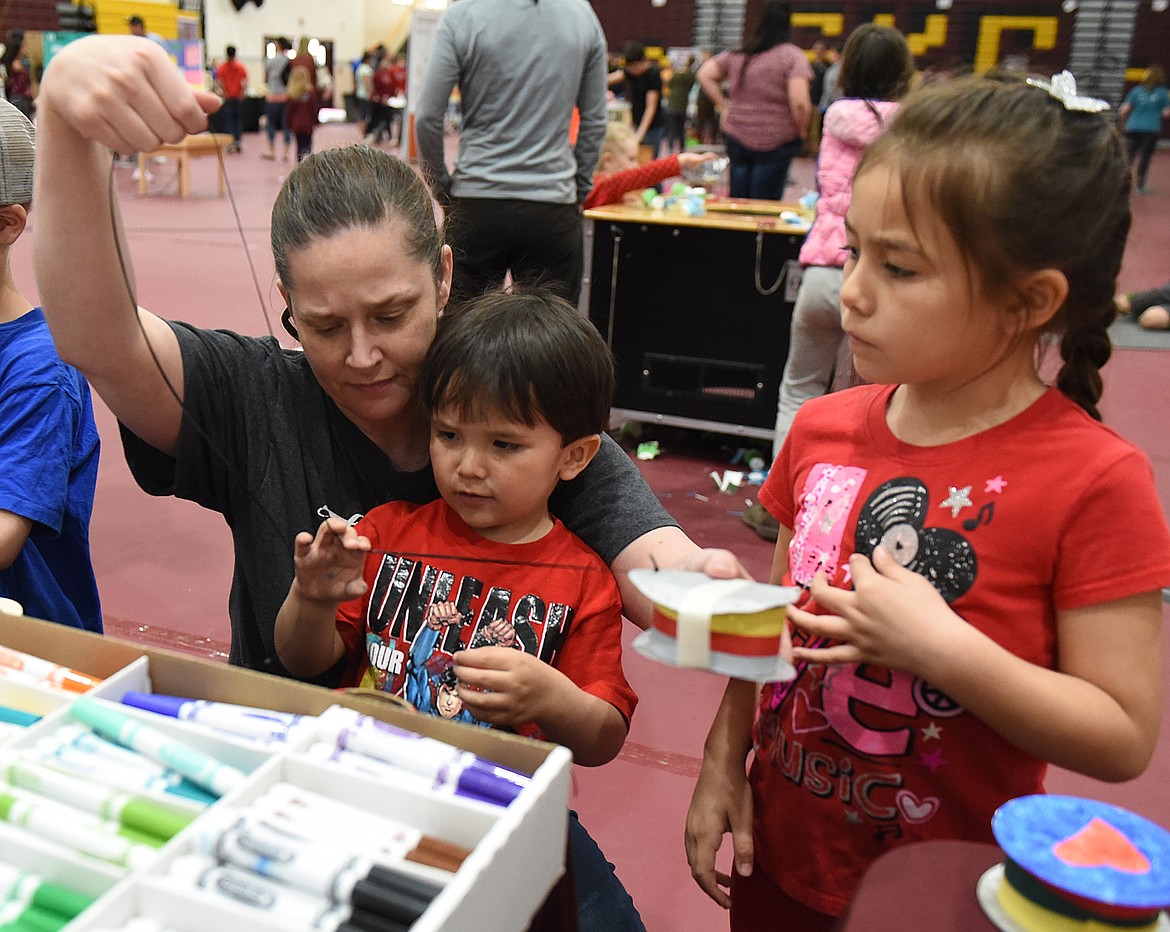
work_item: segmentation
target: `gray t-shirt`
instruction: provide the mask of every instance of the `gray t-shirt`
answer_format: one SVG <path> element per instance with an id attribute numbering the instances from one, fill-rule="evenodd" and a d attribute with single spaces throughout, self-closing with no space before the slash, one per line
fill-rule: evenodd
<path id="1" fill-rule="evenodd" d="M 302 352 L 284 349 L 274 338 L 258 338 L 171 322 L 182 351 L 186 408 L 175 458 L 168 457 L 122 427 L 125 456 L 137 483 L 148 493 L 186 499 L 223 514 L 232 531 L 236 555 L 229 607 L 232 628 L 231 663 L 287 676 L 274 648 L 274 620 L 293 580 L 293 540 L 299 531 L 314 531 L 319 524 L 318 509 L 324 505 L 346 518 L 388 501 L 427 502 L 439 497 L 430 466 L 416 472 L 400 472 L 374 443 L 343 415 L 317 382 Z M 631 541 L 659 527 L 675 525 L 627 455 L 607 437 L 599 454 L 579 477 L 558 487 L 550 502 L 551 510 L 609 564 Z M 335 686 L 341 666 L 315 680 Z"/>
<path id="2" fill-rule="evenodd" d="M 463 198 L 514 199 L 557 204 L 580 203 L 590 190 L 606 127 L 606 45 L 603 31 L 590 4 L 584 0 L 463 0 L 450 6 L 438 25 L 416 109 L 416 130 L 422 163 L 440 192 Z M 444 161 L 444 120 L 450 95 L 456 84 L 460 89 L 462 120 L 455 172 L 449 178 Z M 576 145 L 570 147 L 569 134 L 573 106 L 580 110 L 580 122 Z"/>
<path id="3" fill-rule="evenodd" d="M 289 67 L 290 60 L 283 53 L 278 53 L 275 57 L 266 60 L 265 67 L 267 96 L 272 97 L 286 93 L 285 69 Z"/>

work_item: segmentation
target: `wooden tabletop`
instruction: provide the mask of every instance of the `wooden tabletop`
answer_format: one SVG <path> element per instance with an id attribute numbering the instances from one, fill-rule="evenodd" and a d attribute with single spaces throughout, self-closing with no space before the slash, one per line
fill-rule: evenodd
<path id="1" fill-rule="evenodd" d="M 759 231 L 801 235 L 808 231 L 806 226 L 789 224 L 780 220 L 781 211 L 794 211 L 811 219 L 811 215 L 797 204 L 779 201 L 723 198 L 709 198 L 706 203 L 707 213 L 700 216 L 690 216 L 677 209 L 655 209 L 642 205 L 614 204 L 602 206 L 585 211 L 585 216 L 594 220 L 642 223 L 754 232 Z"/>

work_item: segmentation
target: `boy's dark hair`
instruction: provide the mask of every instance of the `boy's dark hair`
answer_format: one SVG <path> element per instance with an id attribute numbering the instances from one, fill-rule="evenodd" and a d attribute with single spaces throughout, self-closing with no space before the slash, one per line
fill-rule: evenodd
<path id="1" fill-rule="evenodd" d="M 227 45 L 226 48 L 226 54 L 229 59 L 233 59 L 236 57 L 237 51 L 236 47 L 233 45 Z"/>
<path id="2" fill-rule="evenodd" d="M 914 73 L 914 62 L 906 39 L 897 29 L 872 23 L 864 23 L 856 28 L 845 44 L 840 72 L 839 83 L 845 97 L 872 100 L 896 101 L 903 97 L 908 90 Z"/>
<path id="3" fill-rule="evenodd" d="M 442 318 L 419 375 L 420 400 L 428 417 L 447 407 L 468 419 L 499 415 L 531 427 L 541 419 L 557 430 L 565 444 L 606 429 L 615 383 L 612 354 L 596 328 L 563 299 L 547 291 L 533 290 L 520 293 L 489 293 Z"/>
<path id="4" fill-rule="evenodd" d="M 645 60 L 645 47 L 642 43 L 635 41 L 628 41 L 623 48 L 623 57 L 627 65 Z"/>

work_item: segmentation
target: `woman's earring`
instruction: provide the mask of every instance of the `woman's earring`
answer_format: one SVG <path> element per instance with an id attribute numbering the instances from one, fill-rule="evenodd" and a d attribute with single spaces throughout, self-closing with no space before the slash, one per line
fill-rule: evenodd
<path id="1" fill-rule="evenodd" d="M 291 309 L 287 305 L 281 316 L 281 322 L 285 330 L 295 339 L 299 341 L 299 334 L 292 321 Z"/>

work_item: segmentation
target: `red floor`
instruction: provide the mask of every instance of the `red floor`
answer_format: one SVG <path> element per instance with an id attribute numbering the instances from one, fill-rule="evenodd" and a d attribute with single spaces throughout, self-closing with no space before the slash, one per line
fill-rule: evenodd
<path id="1" fill-rule="evenodd" d="M 682 826 L 707 727 L 723 687 L 716 678 L 653 664 L 630 650 L 626 672 L 642 698 L 627 745 L 618 760 L 601 769 L 577 769 L 574 803 L 633 895 L 651 932 L 724 929 L 724 915 L 691 882 L 682 847 Z M 93 551 L 109 633 L 223 659 L 229 638 L 226 606 L 231 560 L 230 538 L 220 518 L 190 504 L 145 496 L 133 483 L 124 465 L 113 419 L 97 401 L 99 426 L 105 445 L 92 530 Z M 192 165 L 192 198 L 179 200 L 173 165 L 155 166 L 150 195 L 140 197 L 127 169 L 117 171 L 117 181 L 142 305 L 170 317 L 252 333 L 268 332 L 229 203 L 215 196 L 215 162 L 201 159 Z M 734 440 L 727 451 L 684 432 L 663 436 L 663 456 L 642 466 L 648 481 L 696 542 L 733 549 L 755 575 L 766 578 L 772 549 L 741 524 L 737 515 L 753 490 L 726 496 L 716 491 L 707 473 L 727 467 Z M 1170 504 L 1170 432 L 1166 431 L 1165 399 L 1170 396 L 1170 354 L 1147 350 L 1118 350 L 1106 371 L 1105 420 L 1152 456 L 1164 507 Z M 246 137 L 244 154 L 228 158 L 229 177 L 269 318 L 277 330 L 279 308 L 267 238 L 267 214 L 287 166 L 261 160 L 259 140 Z M 1135 199 L 1135 222 L 1121 285 L 1142 288 L 1167 278 L 1165 243 L 1170 230 L 1170 154 L 1158 153 L 1151 176 L 1155 195 Z M 1157 759 L 1143 778 L 1118 787 L 1062 773 L 1053 774 L 1049 789 L 1116 801 L 1170 827 L 1170 719 L 1167 715 Z M 30 297 L 35 294 L 27 234 L 13 252 L 14 275 Z M 339 145 L 357 139 L 354 127 L 329 126 L 318 129 L 318 145 Z M 802 161 L 794 170 L 799 187 L 810 183 L 812 165 Z"/>

